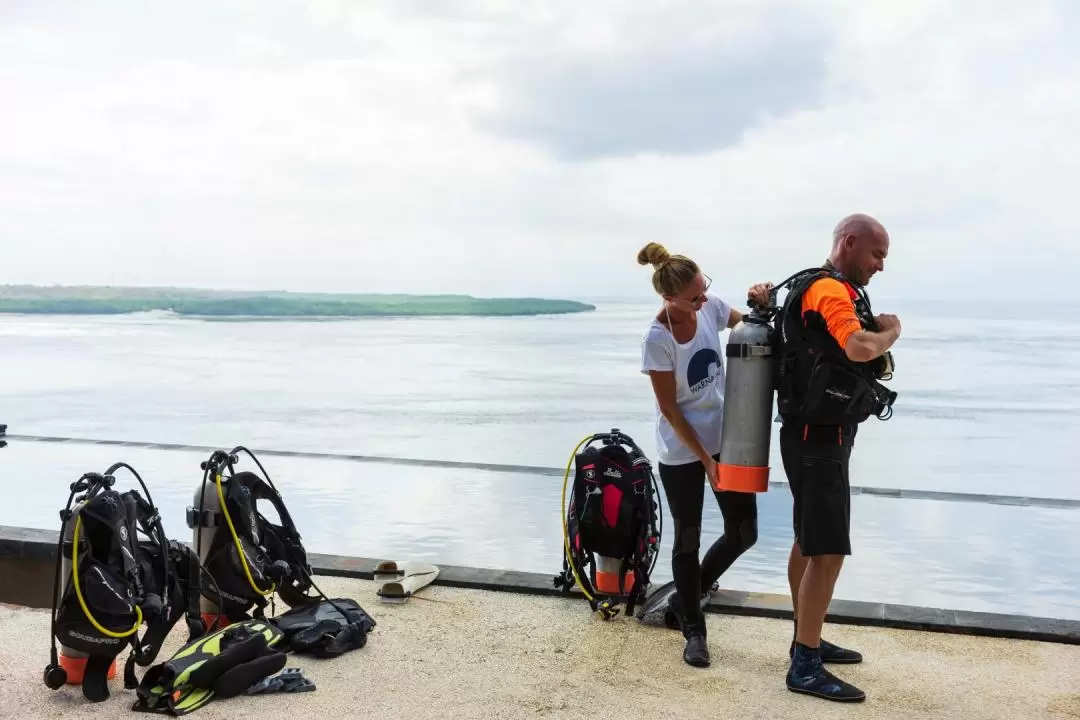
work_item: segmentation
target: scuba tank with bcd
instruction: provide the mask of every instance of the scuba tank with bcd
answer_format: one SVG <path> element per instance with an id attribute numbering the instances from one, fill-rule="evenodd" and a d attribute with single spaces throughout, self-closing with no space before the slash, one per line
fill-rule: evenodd
<path id="1" fill-rule="evenodd" d="M 554 578 L 554 584 L 567 592 L 576 584 L 594 610 L 606 620 L 617 616 L 617 603 L 624 599 L 628 616 L 645 596 L 657 558 L 661 536 L 658 520 L 660 509 L 655 480 L 649 460 L 632 439 L 616 428 L 609 433 L 599 433 L 585 438 L 575 449 L 567 466 L 562 495 L 563 519 L 563 572 Z M 575 469 L 573 485 L 568 505 L 566 496 L 571 467 Z"/>
<path id="2" fill-rule="evenodd" d="M 203 622 L 210 631 L 252 619 L 264 619 L 284 634 L 283 645 L 294 651 L 330 658 L 364 646 L 375 622 L 352 598 L 331 599 L 315 584 L 302 539 L 280 495 L 262 464 L 249 449 L 239 446 L 228 452 L 217 450 L 201 465 L 205 476 L 194 497 L 194 505 L 187 509 L 188 526 L 193 529 L 195 553 L 215 580 L 217 592 L 213 597 L 204 592 L 200 601 Z M 264 610 L 276 593 L 290 609 L 281 616 L 266 618 Z M 241 452 L 248 454 L 263 475 L 235 469 Z M 258 500 L 268 501 L 278 513 L 280 524 L 273 523 L 258 510 Z"/>
<path id="3" fill-rule="evenodd" d="M 814 280 L 829 277 L 837 280 L 849 288 L 860 324 L 867 329 L 876 329 L 868 298 L 839 272 L 828 267 L 812 267 L 793 274 L 770 291 L 768 304 L 761 306 L 749 300 L 750 311 L 730 335 L 726 353 L 730 364 L 726 373 L 724 417 L 718 473 L 719 489 L 766 492 L 768 485 L 771 427 L 775 398 L 776 420 L 825 425 L 859 424 L 873 415 L 884 421 L 890 418 L 897 394 L 880 383 L 892 376 L 893 362 L 891 351 L 868 363 L 853 363 L 826 331 L 813 341 L 804 325 L 800 302 Z M 776 305 L 777 292 L 786 286 L 791 286 L 781 308 Z"/>
<path id="4" fill-rule="evenodd" d="M 289 607 L 299 607 L 318 602 L 318 598 L 305 594 L 312 587 L 311 570 L 301 538 L 279 494 L 262 465 L 252 452 L 239 445 L 230 452 L 214 451 L 209 459 L 201 464 L 204 473 L 202 482 L 195 493 L 193 506 L 187 509 L 187 524 L 193 531 L 195 548 L 200 560 L 214 578 L 220 591 L 216 599 L 204 592 L 200 604 L 204 622 L 210 630 L 253 617 L 265 617 L 264 610 L 276 593 Z M 259 468 L 263 476 L 250 471 L 236 471 L 240 451 L 248 454 Z M 275 508 L 281 524 L 272 523 L 257 508 L 258 500 L 266 500 Z"/>
<path id="5" fill-rule="evenodd" d="M 132 646 L 124 674 L 125 688 L 137 687 L 134 665 L 146 666 L 153 662 L 170 630 L 186 611 L 191 638 L 202 633 L 197 601 L 200 572 L 194 553 L 166 537 L 159 514 L 141 477 L 131 466 L 119 461 L 102 473 L 86 473 L 70 486 L 70 496 L 61 516 L 62 523 L 58 541 L 50 632 L 51 638 L 50 661 L 43 674 L 44 684 L 55 691 L 67 684 L 80 684 L 86 699 L 99 703 L 109 697 L 108 680 L 115 676 L 117 656 L 127 644 Z M 128 469 L 136 478 L 144 494 L 134 489 L 121 493 L 113 489 L 116 470 Z M 146 630 L 141 639 L 137 631 L 145 624 Z M 138 539 L 140 530 L 146 539 Z"/>

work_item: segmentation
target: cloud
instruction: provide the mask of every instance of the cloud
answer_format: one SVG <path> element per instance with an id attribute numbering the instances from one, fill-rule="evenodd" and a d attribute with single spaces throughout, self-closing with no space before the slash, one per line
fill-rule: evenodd
<path id="1" fill-rule="evenodd" d="M 777 3 L 703 5 L 698 2 L 680 2 L 659 7 L 633 6 L 621 14 L 614 5 L 589 6 L 584 13 L 572 6 L 559 15 L 553 33 L 537 33 L 536 41 L 513 46 L 493 69 L 500 92 L 500 104 L 481 117 L 481 125 L 512 136 L 538 140 L 559 159 L 570 160 L 642 153 L 698 154 L 738 143 L 743 131 L 770 117 L 814 106 L 823 90 L 828 36 L 818 17 Z"/>
<path id="2" fill-rule="evenodd" d="M 516 8 L 493 2 L 193 2 L 156 8 L 122 0 L 107 6 L 10 4 L 0 29 L 0 234 L 5 250 L 0 282 L 75 282 L 568 296 L 651 294 L 647 271 L 633 263 L 637 248 L 653 239 L 698 258 L 733 301 L 753 280 L 781 278 L 824 257 L 834 222 L 851 211 L 872 212 L 884 221 L 894 238 L 887 269 L 870 290 L 887 295 L 993 294 L 999 280 L 1074 295 L 1080 261 L 1069 194 L 1080 172 L 1074 129 L 1080 122 L 1080 54 L 1071 47 L 1080 19 L 1065 0 L 1033 0 L 1020 11 L 1004 3 L 749 2 L 553 2 Z"/>

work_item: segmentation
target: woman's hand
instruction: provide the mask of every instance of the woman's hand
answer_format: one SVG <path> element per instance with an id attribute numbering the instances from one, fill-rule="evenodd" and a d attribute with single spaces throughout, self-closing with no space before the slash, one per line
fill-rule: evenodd
<path id="1" fill-rule="evenodd" d="M 774 286 L 771 282 L 754 284 L 748 291 L 748 301 L 763 307 L 769 305 L 770 293 Z"/>
<path id="2" fill-rule="evenodd" d="M 715 490 L 719 488 L 718 477 L 718 467 L 716 461 L 710 457 L 705 461 L 703 462 L 710 487 Z"/>

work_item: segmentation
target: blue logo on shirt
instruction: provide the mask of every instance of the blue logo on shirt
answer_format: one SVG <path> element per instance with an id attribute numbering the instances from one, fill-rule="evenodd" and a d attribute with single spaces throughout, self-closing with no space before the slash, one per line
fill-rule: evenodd
<path id="1" fill-rule="evenodd" d="M 687 380 L 692 392 L 696 392 L 708 386 L 714 378 L 713 367 L 720 364 L 720 356 L 713 348 L 703 348 L 695 353 L 689 361 L 687 369 Z"/>

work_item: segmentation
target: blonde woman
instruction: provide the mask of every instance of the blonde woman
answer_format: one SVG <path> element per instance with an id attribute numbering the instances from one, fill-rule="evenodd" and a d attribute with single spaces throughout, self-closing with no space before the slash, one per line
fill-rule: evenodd
<path id="1" fill-rule="evenodd" d="M 701 596 L 757 539 L 757 503 L 755 494 L 717 490 L 716 465 L 721 445 L 724 393 L 724 347 L 719 334 L 737 324 L 743 316 L 727 302 L 709 292 L 710 280 L 693 260 L 682 255 L 672 255 L 659 243 L 649 243 L 638 252 L 638 264 L 653 266 L 652 285 L 664 304 L 646 331 L 642 343 L 642 373 L 649 376 L 655 397 L 658 468 L 674 527 L 672 570 L 676 591 L 668 608 L 685 636 L 684 662 L 702 668 L 710 664 Z M 705 484 L 708 483 L 724 519 L 724 533 L 710 547 L 699 562 Z"/>

